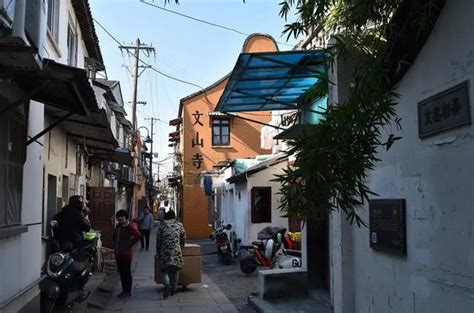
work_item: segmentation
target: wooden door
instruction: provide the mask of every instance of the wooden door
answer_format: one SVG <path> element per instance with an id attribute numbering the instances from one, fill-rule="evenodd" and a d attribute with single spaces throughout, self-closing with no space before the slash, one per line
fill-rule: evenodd
<path id="1" fill-rule="evenodd" d="M 91 211 L 90 214 L 90 219 L 93 229 L 98 230 L 101 232 L 102 245 L 109 248 L 112 248 L 112 238 L 114 229 L 115 211 L 115 189 L 112 187 L 90 187 L 90 201 L 89 206 Z"/>

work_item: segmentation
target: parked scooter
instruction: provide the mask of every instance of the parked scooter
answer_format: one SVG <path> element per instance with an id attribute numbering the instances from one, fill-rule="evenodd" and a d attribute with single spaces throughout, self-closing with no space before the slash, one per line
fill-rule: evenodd
<path id="1" fill-rule="evenodd" d="M 240 243 L 240 239 L 237 239 L 235 232 L 231 231 L 232 227 L 231 223 L 219 227 L 210 235 L 210 239 L 216 241 L 217 252 L 219 260 L 225 265 L 229 265 L 233 259 L 238 256 L 239 247 Z"/>
<path id="2" fill-rule="evenodd" d="M 287 229 L 278 227 L 267 227 L 258 233 L 258 240 L 247 246 L 241 246 L 241 248 L 247 251 L 248 255 L 240 260 L 240 269 L 246 274 L 252 274 L 256 270 L 258 266 L 270 268 L 294 268 L 301 267 L 301 253 L 298 251 L 289 251 L 285 248 L 291 246 L 290 239 L 285 234 Z"/>
<path id="3" fill-rule="evenodd" d="M 67 308 L 70 308 L 73 302 L 81 302 L 85 300 L 88 295 L 84 295 L 84 288 L 90 277 L 94 260 L 97 255 L 97 245 L 98 237 L 96 233 L 87 233 L 82 244 L 78 247 L 73 249 L 72 244 L 68 242 L 60 244 L 54 237 L 54 231 L 58 226 L 57 220 L 51 220 L 51 248 L 53 252 L 49 257 L 46 263 L 43 267 L 43 270 L 48 277 L 40 283 L 41 295 L 41 313 L 49 313 L 53 312 L 56 303 L 63 300 Z"/>

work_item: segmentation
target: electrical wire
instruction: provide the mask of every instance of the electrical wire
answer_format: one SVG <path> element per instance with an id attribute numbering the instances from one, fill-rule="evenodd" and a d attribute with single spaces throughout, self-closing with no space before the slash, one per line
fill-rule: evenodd
<path id="1" fill-rule="evenodd" d="M 141 3 L 148 5 L 167 12 L 196 21 L 202 23 L 219 28 L 233 32 L 234 32 L 240 35 L 246 36 L 250 36 L 250 34 L 246 33 L 245 33 L 234 28 L 232 28 L 218 24 L 201 19 L 197 18 L 165 8 L 158 5 L 147 2 L 143 0 L 140 0 Z M 274 40 L 279 44 L 291 47 L 293 47 L 292 45 Z"/>
<path id="2" fill-rule="evenodd" d="M 205 100 L 208 104 L 213 106 L 214 108 L 217 104 L 213 103 L 208 97 L 207 92 L 207 90 L 201 86 L 194 83 L 190 82 L 174 77 L 159 70 L 149 64 L 138 58 L 139 63 L 140 62 L 152 70 L 160 74 L 173 80 L 197 87 L 203 91 L 205 96 Z M 97 19 L 93 18 L 93 20 L 112 38 L 119 46 L 123 46 L 122 45 L 116 38 L 116 37 L 111 34 Z M 129 51 L 129 49 L 125 49 L 129 55 L 134 55 L 132 56 L 137 57 Z M 142 113 L 146 115 L 151 116 L 150 115 L 143 112 L 140 113 Z M 273 126 L 268 124 L 268 126 L 279 128 L 274 126 Z M 136 110 L 140 112 L 140 111 L 138 109 Z"/>
<path id="3" fill-rule="evenodd" d="M 153 67 L 149 64 L 143 61 L 142 59 L 138 58 L 138 61 L 152 70 L 160 74 L 161 75 L 173 80 L 196 87 L 202 90 L 204 89 L 203 87 L 197 84 L 181 79 L 175 77 Z M 97 19 L 93 18 L 93 19 L 100 27 L 102 29 L 120 46 L 122 46 L 122 44 L 116 38 L 116 37 L 111 34 Z M 129 50 L 130 49 L 124 49 L 126 50 L 128 54 L 132 55 L 135 57 Z"/>

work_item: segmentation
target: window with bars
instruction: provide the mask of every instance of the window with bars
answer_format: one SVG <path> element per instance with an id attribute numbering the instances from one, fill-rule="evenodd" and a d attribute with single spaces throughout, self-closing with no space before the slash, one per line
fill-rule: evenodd
<path id="1" fill-rule="evenodd" d="M 21 221 L 22 194 L 23 176 L 23 167 L 25 159 L 25 116 L 13 109 L 8 112 L 0 115 L 0 202 L 2 206 L 0 210 L 0 228 L 4 227 L 20 225 Z"/>
<path id="2" fill-rule="evenodd" d="M 230 144 L 230 120 L 228 119 L 219 118 L 217 119 L 213 119 L 212 122 L 212 145 L 215 146 L 229 146 Z"/>
<path id="3" fill-rule="evenodd" d="M 77 51 L 78 41 L 76 33 L 72 25 L 70 23 L 68 26 L 68 35 L 67 39 L 68 49 L 68 65 L 73 66 L 77 66 Z"/>
<path id="4" fill-rule="evenodd" d="M 255 187 L 251 189 L 251 223 L 271 223 L 272 218 L 271 217 L 271 200 L 272 192 L 271 187 Z"/>

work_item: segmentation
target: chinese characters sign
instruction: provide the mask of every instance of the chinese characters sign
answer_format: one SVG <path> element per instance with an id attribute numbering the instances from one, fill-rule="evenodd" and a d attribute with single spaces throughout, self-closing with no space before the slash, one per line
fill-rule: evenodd
<path id="1" fill-rule="evenodd" d="M 203 157 L 200 153 L 196 153 L 192 158 L 192 163 L 195 168 L 198 169 L 200 168 L 203 162 Z"/>
<path id="2" fill-rule="evenodd" d="M 196 169 L 200 169 L 204 160 L 203 155 L 198 152 L 198 153 L 194 154 L 192 158 L 192 164 Z M 196 132 L 192 139 L 192 148 L 195 148 L 196 146 L 204 148 L 204 139 L 200 138 L 200 136 L 199 132 Z M 196 112 L 192 114 L 194 118 L 193 126 L 197 124 L 199 127 L 203 127 L 204 125 L 201 120 L 201 116 L 204 114 L 198 111 L 194 111 Z"/>
<path id="3" fill-rule="evenodd" d="M 198 111 L 196 111 L 193 115 L 195 120 L 193 124 L 193 126 L 197 124 L 200 124 L 198 125 L 203 126 L 203 124 L 200 120 L 200 119 L 203 114 Z"/>
<path id="4" fill-rule="evenodd" d="M 470 107 L 468 92 L 468 86 L 467 81 L 444 91 L 418 103 L 418 119 L 419 137 L 422 138 L 450 129 L 461 126 L 471 124 Z"/>
<path id="5" fill-rule="evenodd" d="M 192 147 L 194 148 L 195 146 L 199 146 L 204 147 L 204 140 L 199 138 L 199 132 L 196 132 L 195 138 L 192 139 Z"/>
<path id="6" fill-rule="evenodd" d="M 381 199 L 379 200 L 369 200 L 369 221 L 370 247 L 374 249 L 393 253 L 395 254 L 406 255 L 406 216 L 405 199 Z"/>

